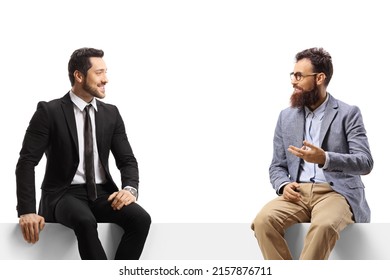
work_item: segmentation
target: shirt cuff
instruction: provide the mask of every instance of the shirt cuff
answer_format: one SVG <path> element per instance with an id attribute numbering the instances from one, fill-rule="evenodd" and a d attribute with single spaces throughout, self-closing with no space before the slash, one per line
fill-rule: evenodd
<path id="1" fill-rule="evenodd" d="M 329 164 L 329 157 L 328 152 L 325 152 L 325 161 L 324 165 L 321 166 L 319 165 L 320 168 L 324 169 L 324 170 L 328 168 Z"/>

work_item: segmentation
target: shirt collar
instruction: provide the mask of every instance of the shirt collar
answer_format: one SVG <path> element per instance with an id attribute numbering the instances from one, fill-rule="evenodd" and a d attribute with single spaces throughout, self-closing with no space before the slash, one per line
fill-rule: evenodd
<path id="1" fill-rule="evenodd" d="M 91 102 L 89 103 L 86 102 L 75 94 L 71 89 L 70 91 L 70 97 L 75 106 L 81 111 L 83 111 L 87 105 L 91 104 L 95 110 L 96 111 L 98 110 L 96 100 L 96 98 L 93 98 Z"/>

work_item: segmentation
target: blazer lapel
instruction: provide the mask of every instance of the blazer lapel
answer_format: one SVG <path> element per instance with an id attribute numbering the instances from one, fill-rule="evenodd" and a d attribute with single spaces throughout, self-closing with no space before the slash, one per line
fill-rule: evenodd
<path id="1" fill-rule="evenodd" d="M 73 141 L 78 151 L 78 144 L 77 131 L 75 118 L 73 104 L 70 98 L 69 93 L 67 93 L 62 99 L 62 107 L 69 130 Z"/>
<path id="2" fill-rule="evenodd" d="M 97 111 L 95 114 L 95 119 L 96 135 L 96 139 L 97 143 L 98 151 L 102 151 L 101 146 L 103 142 L 103 138 L 105 126 L 104 115 L 104 108 L 98 100 L 97 102 Z"/>
<path id="3" fill-rule="evenodd" d="M 292 130 L 290 135 L 293 135 L 294 138 L 293 143 L 290 144 L 293 145 L 299 148 L 302 147 L 304 138 L 305 118 L 305 110 L 303 109 L 298 109 L 292 120 L 293 124 L 289 127 L 293 129 Z"/>
<path id="4" fill-rule="evenodd" d="M 319 144 L 321 148 L 326 134 L 328 132 L 329 128 L 335 117 L 338 111 L 337 112 L 338 106 L 337 102 L 329 93 L 329 100 L 325 110 L 324 118 L 322 121 L 320 133 Z"/>
<path id="5" fill-rule="evenodd" d="M 302 147 L 304 138 L 305 116 L 305 109 L 297 109 L 299 110 L 294 110 L 295 114 L 291 117 L 291 121 L 285 129 L 289 131 L 288 135 L 290 141 L 288 141 L 289 145 L 292 145 L 299 148 Z M 293 179 L 293 180 L 297 180 L 298 177 L 301 160 L 300 158 L 293 156 L 295 157 L 290 157 L 289 166 L 290 173 Z M 290 153 L 287 150 L 286 153 Z"/>

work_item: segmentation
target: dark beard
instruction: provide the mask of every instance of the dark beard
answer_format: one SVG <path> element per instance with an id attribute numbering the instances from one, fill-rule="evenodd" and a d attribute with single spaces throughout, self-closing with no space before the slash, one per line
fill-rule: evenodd
<path id="1" fill-rule="evenodd" d="M 300 109 L 306 106 L 310 108 L 311 106 L 316 104 L 319 101 L 320 97 L 319 90 L 317 86 L 313 86 L 315 87 L 312 90 L 308 91 L 304 91 L 300 93 L 293 93 L 290 98 L 291 107 Z"/>
<path id="2" fill-rule="evenodd" d="M 95 97 L 101 98 L 99 97 L 99 93 L 95 88 L 91 87 L 84 79 L 82 86 L 83 90 L 85 90 L 87 92 L 91 95 Z"/>

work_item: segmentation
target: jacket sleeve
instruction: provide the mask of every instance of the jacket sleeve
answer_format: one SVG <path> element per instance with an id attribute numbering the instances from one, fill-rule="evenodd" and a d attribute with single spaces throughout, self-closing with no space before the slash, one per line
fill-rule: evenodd
<path id="1" fill-rule="evenodd" d="M 345 139 L 348 150 L 347 152 L 343 151 L 337 151 L 337 143 L 332 151 L 328 151 L 329 163 L 326 171 L 344 172 L 345 173 L 355 175 L 365 175 L 370 173 L 373 168 L 373 164 L 374 164 L 369 145 L 361 113 L 358 107 L 354 106 L 351 106 L 349 111 L 343 117 L 342 123 L 345 128 Z M 337 142 L 337 139 L 333 140 Z M 339 146 L 344 146 L 340 144 Z"/>
<path id="2" fill-rule="evenodd" d="M 49 120 L 47 116 L 47 112 L 45 109 L 45 102 L 38 102 L 37 109 L 32 118 L 26 131 L 16 167 L 16 172 L 17 204 L 17 208 L 18 216 L 29 213 L 36 213 L 35 176 L 35 168 L 40 161 L 47 147 L 49 140 Z"/>
<path id="3" fill-rule="evenodd" d="M 122 118 L 117 108 L 115 106 L 116 112 L 116 119 L 111 144 L 111 150 L 113 155 L 115 159 L 116 165 L 120 172 L 122 184 L 122 188 L 126 186 L 131 186 L 138 189 L 139 181 L 139 177 L 138 164 L 133 152 L 127 136 L 125 126 Z"/>
<path id="4" fill-rule="evenodd" d="M 269 170 L 270 181 L 273 187 L 277 193 L 280 186 L 285 183 L 290 181 L 290 176 L 288 168 L 286 151 L 284 143 L 283 135 L 282 120 L 282 112 L 279 116 L 275 130 L 274 134 L 273 143 L 273 156 L 271 164 Z"/>

